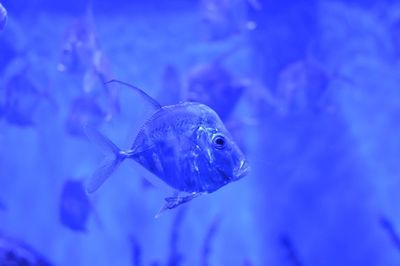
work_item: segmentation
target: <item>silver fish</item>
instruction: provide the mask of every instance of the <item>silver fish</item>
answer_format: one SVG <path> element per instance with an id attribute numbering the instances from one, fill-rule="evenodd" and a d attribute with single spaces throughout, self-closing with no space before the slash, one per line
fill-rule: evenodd
<path id="1" fill-rule="evenodd" d="M 0 4 L 0 31 L 3 30 L 6 24 L 7 20 L 7 11 L 1 3 Z"/>
<path id="2" fill-rule="evenodd" d="M 89 193 L 95 192 L 125 159 L 133 159 L 177 191 L 174 196 L 166 198 L 167 202 L 162 210 L 174 208 L 181 204 L 189 201 L 198 196 L 216 191 L 223 186 L 239 179 L 248 173 L 249 168 L 247 160 L 234 141 L 216 112 L 204 104 L 193 102 L 182 102 L 174 105 L 162 106 L 155 100 L 139 89 L 123 82 L 115 81 L 124 84 L 136 90 L 151 103 L 156 111 L 148 121 L 141 128 L 131 148 L 127 150 L 121 150 L 108 139 L 93 128 L 86 128 L 88 137 L 98 144 L 111 155 L 106 159 L 101 167 L 96 171 L 86 187 Z M 178 196 L 179 192 L 191 193 L 187 196 Z"/>

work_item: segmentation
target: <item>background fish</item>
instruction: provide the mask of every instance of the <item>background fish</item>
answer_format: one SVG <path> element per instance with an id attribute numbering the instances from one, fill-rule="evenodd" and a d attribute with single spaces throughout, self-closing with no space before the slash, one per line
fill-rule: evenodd
<path id="1" fill-rule="evenodd" d="M 184 98 L 188 101 L 194 101 L 203 103 L 209 106 L 214 110 L 215 110 L 222 120 L 225 121 L 230 118 L 237 104 L 245 90 L 245 85 L 235 79 L 229 71 L 220 64 L 216 63 L 200 65 L 192 69 L 188 75 L 186 85 Z"/>
<path id="2" fill-rule="evenodd" d="M 79 137 L 85 137 L 83 128 L 86 124 L 94 127 L 98 127 L 105 120 L 106 114 L 98 104 L 90 97 L 86 95 L 79 97 L 72 100 L 66 120 L 65 125 L 67 133 L 72 136 Z"/>
<path id="3" fill-rule="evenodd" d="M 83 184 L 80 180 L 69 179 L 64 182 L 61 192 L 59 202 L 59 217 L 62 224 L 72 230 L 80 232 L 85 232 L 87 228 L 87 223 L 91 213 L 92 209 L 91 203 L 88 198 L 85 192 Z"/>
<path id="4" fill-rule="evenodd" d="M 242 0 L 201 0 L 199 6 L 200 14 L 202 19 L 203 33 L 203 39 L 210 41 L 216 41 L 229 38 L 244 32 L 246 29 L 248 1 Z"/>
<path id="5" fill-rule="evenodd" d="M 40 109 L 44 103 L 53 110 L 57 110 L 57 105 L 51 95 L 36 85 L 29 74 L 29 67 L 24 67 L 23 69 L 19 70 L 15 73 L 7 80 L 3 91 L 0 91 L 3 97 L 3 117 L 11 124 L 24 127 L 27 126 L 34 126 L 41 117 L 38 117 Z"/>
<path id="6" fill-rule="evenodd" d="M 64 72 L 79 73 L 87 70 L 93 63 L 93 58 L 94 54 L 98 48 L 98 42 L 95 30 L 95 26 L 93 14 L 91 7 L 88 7 L 84 16 L 76 19 L 67 27 L 64 33 L 62 44 L 62 51 L 59 65 L 58 66 L 58 70 Z"/>
<path id="7" fill-rule="evenodd" d="M 116 87 L 112 84 L 108 86 L 104 86 L 105 81 L 112 80 L 113 76 L 111 65 L 107 57 L 104 52 L 100 47 L 95 28 L 95 22 L 92 7 L 89 5 L 84 16 L 73 21 L 65 31 L 62 46 L 62 53 L 60 62 L 58 65 L 58 71 L 74 74 L 80 77 L 82 83 L 80 85 L 81 91 L 89 95 L 108 111 L 105 120 L 110 120 L 119 110 L 118 96 Z"/>

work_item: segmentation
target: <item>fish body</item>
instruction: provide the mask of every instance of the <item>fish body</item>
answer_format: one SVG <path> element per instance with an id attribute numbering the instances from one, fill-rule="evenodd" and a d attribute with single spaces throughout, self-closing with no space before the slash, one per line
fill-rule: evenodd
<path id="1" fill-rule="evenodd" d="M 134 159 L 169 185 L 177 190 L 191 193 L 206 192 L 212 192 L 224 185 L 241 177 L 238 169 L 245 164 L 244 156 L 234 142 L 218 115 L 209 107 L 203 104 L 191 102 L 185 102 L 178 104 L 164 107 L 157 111 L 141 129 L 132 147 L 134 154 Z M 225 142 L 219 147 L 215 142 L 217 141 Z"/>
<path id="2" fill-rule="evenodd" d="M 0 4 L 0 30 L 1 32 L 4 28 L 6 24 L 8 15 L 7 16 L 7 11 L 1 3 Z"/>
<path id="3" fill-rule="evenodd" d="M 62 224 L 67 227 L 75 231 L 86 231 L 86 225 L 90 216 L 91 210 L 92 212 L 91 204 L 84 189 L 82 182 L 78 180 L 67 180 L 64 184 L 61 193 L 59 207 L 59 217 Z"/>

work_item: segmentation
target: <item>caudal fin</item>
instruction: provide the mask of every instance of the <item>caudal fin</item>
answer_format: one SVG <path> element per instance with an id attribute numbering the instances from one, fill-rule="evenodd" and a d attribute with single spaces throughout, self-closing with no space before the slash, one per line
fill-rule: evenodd
<path id="1" fill-rule="evenodd" d="M 96 170 L 92 176 L 88 181 L 85 186 L 88 193 L 92 193 L 96 191 L 110 176 L 118 167 L 122 162 L 123 160 L 127 158 L 126 153 L 122 151 L 110 140 L 95 129 L 89 126 L 85 127 L 85 132 L 89 139 L 98 145 L 102 149 L 106 156 L 100 167 Z"/>

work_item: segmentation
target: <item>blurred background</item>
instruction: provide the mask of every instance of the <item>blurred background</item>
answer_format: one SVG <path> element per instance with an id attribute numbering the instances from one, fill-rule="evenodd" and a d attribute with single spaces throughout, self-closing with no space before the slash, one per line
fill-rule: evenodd
<path id="1" fill-rule="evenodd" d="M 101 1 L 1 0 L 0 13 L 0 265 L 154 265 L 258 265 L 293 266 L 400 265 L 400 118 L 400 4 L 396 1 L 325 1 L 197 0 Z M 123 148 L 130 148 L 141 125 L 153 114 L 147 102 L 127 88 L 103 83 L 114 78 L 123 80 L 141 88 L 165 105 L 189 100 L 205 103 L 215 109 L 248 158 L 252 171 L 244 178 L 154 218 L 168 194 L 164 187 L 150 182 L 155 177 L 135 162 L 124 163 L 98 192 L 87 195 L 82 186 L 102 160 L 103 155 L 85 136 L 81 124 L 91 124 Z"/>

